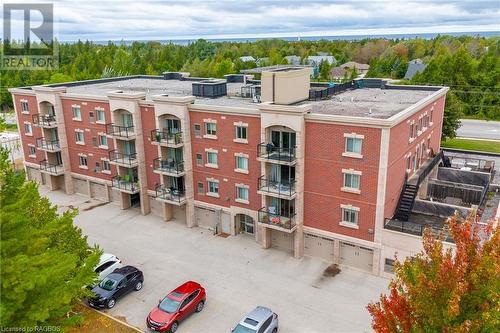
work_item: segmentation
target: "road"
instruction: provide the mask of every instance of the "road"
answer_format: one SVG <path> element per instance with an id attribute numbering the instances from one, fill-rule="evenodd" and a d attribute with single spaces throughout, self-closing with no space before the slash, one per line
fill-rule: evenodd
<path id="1" fill-rule="evenodd" d="M 299 260 L 286 253 L 274 249 L 264 250 L 251 238 L 243 235 L 225 238 L 216 236 L 206 230 L 195 227 L 190 229 L 180 221 L 165 222 L 155 215 L 141 216 L 137 209 L 121 210 L 114 202 L 88 210 L 83 209 L 89 198 L 77 195 L 69 196 L 59 191 L 49 192 L 40 190 L 62 209 L 70 205 L 81 208 L 75 222 L 88 237 L 89 244 L 97 243 L 107 252 L 117 255 L 124 263 L 136 266 L 144 272 L 145 280 L 143 289 L 138 292 L 133 292 L 119 300 L 113 310 L 104 310 L 114 316 L 125 318 L 128 323 L 146 331 L 145 320 L 148 313 L 165 294 L 187 280 L 193 279 L 204 285 L 207 291 L 207 302 L 203 311 L 193 315 L 179 325 L 178 333 L 227 333 L 247 313 L 258 305 L 268 306 L 279 315 L 280 332 L 295 333 L 371 332 L 371 318 L 366 309 L 367 303 L 377 299 L 380 293 L 386 292 L 389 280 L 346 267 L 336 277 L 322 277 L 322 273 L 328 265 L 320 260 L 306 257 Z"/>
<path id="2" fill-rule="evenodd" d="M 500 121 L 471 120 L 473 119 L 461 119 L 461 127 L 457 131 L 457 137 L 475 138 L 484 139 L 500 140 Z"/>

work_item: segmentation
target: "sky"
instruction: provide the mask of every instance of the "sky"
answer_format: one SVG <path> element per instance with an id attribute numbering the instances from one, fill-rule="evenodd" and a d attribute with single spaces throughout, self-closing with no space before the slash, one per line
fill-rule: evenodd
<path id="1" fill-rule="evenodd" d="M 500 1 L 438 1 L 292 1 L 213 1 L 209 0 L 189 1 L 129 1 L 61 0 L 54 2 L 55 35 L 60 41 L 89 40 L 164 40 L 209 38 L 251 38 L 328 36 L 415 33 L 500 31 Z M 13 31 L 21 31 L 23 15 L 13 15 Z M 32 22 L 37 22 L 42 16 L 35 12 L 32 16 Z M 8 0 L 4 2 L 27 3 L 31 1 L 12 1 Z M 48 2 L 39 0 L 34 2 Z"/>

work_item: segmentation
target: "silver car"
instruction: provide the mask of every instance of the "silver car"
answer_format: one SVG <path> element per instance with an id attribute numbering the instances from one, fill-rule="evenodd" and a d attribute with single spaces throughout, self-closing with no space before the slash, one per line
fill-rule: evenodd
<path id="1" fill-rule="evenodd" d="M 258 306 L 253 310 L 243 319 L 240 322 L 231 332 L 234 333 L 276 333 L 278 330 L 278 315 L 268 308 L 262 306 Z"/>

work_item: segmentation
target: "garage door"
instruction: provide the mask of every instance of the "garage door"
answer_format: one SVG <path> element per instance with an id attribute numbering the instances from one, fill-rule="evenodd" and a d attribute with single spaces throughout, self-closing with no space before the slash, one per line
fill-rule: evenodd
<path id="1" fill-rule="evenodd" d="M 218 211 L 204 208 L 196 207 L 195 208 L 195 214 L 196 224 L 200 227 L 208 229 L 214 229 L 216 226 L 219 220 Z"/>
<path id="2" fill-rule="evenodd" d="M 271 244 L 272 248 L 273 248 L 285 251 L 291 253 L 293 253 L 293 235 L 291 234 L 275 230 L 271 230 Z"/>
<path id="3" fill-rule="evenodd" d="M 87 182 L 84 180 L 73 178 L 74 190 L 76 193 L 88 195 Z"/>
<path id="4" fill-rule="evenodd" d="M 106 196 L 105 185 L 96 183 L 91 183 L 91 197 L 94 198 L 102 199 L 106 199 Z"/>
<path id="5" fill-rule="evenodd" d="M 328 262 L 334 262 L 334 241 L 330 239 L 309 234 L 304 234 L 304 253 L 309 256 L 319 258 Z"/>
<path id="6" fill-rule="evenodd" d="M 340 263 L 346 265 L 351 266 L 362 269 L 368 271 L 372 271 L 373 261 L 373 250 L 352 244 L 348 243 L 341 242 L 340 247 Z"/>

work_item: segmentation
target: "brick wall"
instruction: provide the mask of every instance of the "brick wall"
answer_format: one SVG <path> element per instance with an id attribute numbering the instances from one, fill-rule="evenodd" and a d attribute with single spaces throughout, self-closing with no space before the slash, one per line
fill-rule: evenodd
<path id="1" fill-rule="evenodd" d="M 365 240 L 373 240 L 373 234 L 369 233 L 368 229 L 374 229 L 375 219 L 375 208 L 377 196 L 377 186 L 380 148 L 380 129 L 373 128 L 311 122 L 306 122 L 305 168 L 304 211 L 304 225 Z M 345 149 L 345 140 L 344 133 L 353 133 L 364 135 L 362 147 L 362 159 L 341 156 Z M 343 185 L 343 176 L 342 169 L 352 169 L 363 172 L 360 179 L 360 194 L 347 193 L 340 190 Z M 352 229 L 338 224 L 342 220 L 340 204 L 351 205 L 360 208 L 358 225 L 359 229 Z"/>
<path id="2" fill-rule="evenodd" d="M 228 207 L 232 205 L 254 210 L 261 209 L 261 199 L 257 192 L 257 180 L 260 175 L 260 163 L 256 159 L 257 146 L 260 142 L 260 118 L 248 116 L 231 115 L 227 115 L 215 113 L 197 112 L 190 112 L 193 168 L 193 184 L 195 200 Z M 217 120 L 217 139 L 200 138 L 195 136 L 194 128 L 194 124 L 200 124 L 202 128 L 202 136 L 205 132 L 203 120 L 208 118 Z M 201 153 L 203 157 L 203 164 L 207 162 L 205 149 L 208 148 L 218 150 L 218 168 L 216 169 L 204 166 L 198 166 L 196 162 L 196 154 Z M 205 192 L 207 191 L 207 183 L 206 179 L 211 177 L 219 180 L 219 198 L 215 198 L 198 193 L 197 185 L 198 181 L 203 183 Z M 248 143 L 239 143 L 233 142 L 235 135 L 235 127 L 234 123 L 240 121 L 248 124 Z M 245 174 L 235 172 L 235 153 L 241 153 L 249 155 L 248 159 L 249 173 Z M 239 203 L 235 201 L 236 195 L 236 189 L 235 184 L 240 183 L 250 186 L 249 191 L 249 204 Z M 229 198 L 229 201 L 224 199 Z"/>

